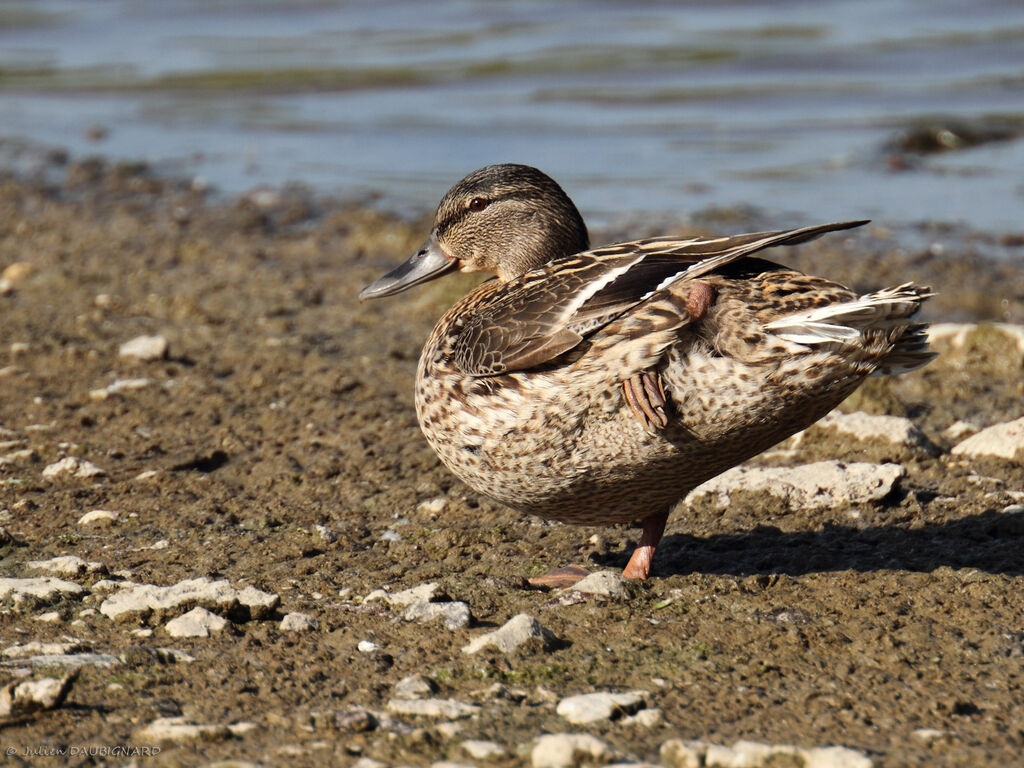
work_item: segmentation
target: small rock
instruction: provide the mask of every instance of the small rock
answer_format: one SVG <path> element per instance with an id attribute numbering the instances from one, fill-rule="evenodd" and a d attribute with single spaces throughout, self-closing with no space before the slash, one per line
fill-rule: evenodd
<path id="1" fill-rule="evenodd" d="M 414 674 L 401 679 L 393 686 L 393 693 L 396 698 L 415 699 L 426 697 L 437 691 L 437 686 L 433 681 L 420 674 Z"/>
<path id="2" fill-rule="evenodd" d="M 173 637 L 208 637 L 211 632 L 221 632 L 228 624 L 227 620 L 201 607 L 197 607 L 180 616 L 168 622 L 165 626 L 166 631 Z"/>
<path id="3" fill-rule="evenodd" d="M 470 758 L 478 760 L 488 760 L 502 758 L 508 755 L 508 751 L 503 747 L 495 742 L 483 740 L 468 740 L 461 742 L 460 747 L 466 754 Z"/>
<path id="4" fill-rule="evenodd" d="M 864 754 L 848 748 L 835 746 L 804 749 L 789 745 L 773 745 L 741 740 L 730 746 L 697 741 L 684 742 L 675 738 L 662 744 L 660 751 L 661 762 L 668 768 L 699 768 L 706 766 L 757 768 L 778 765 L 798 765 L 804 768 L 872 768 L 873 762 Z"/>
<path id="5" fill-rule="evenodd" d="M 123 358 L 130 358 L 142 361 L 152 361 L 162 359 L 167 355 L 169 346 L 167 339 L 161 335 L 154 336 L 142 335 L 120 345 L 119 356 Z"/>
<path id="6" fill-rule="evenodd" d="M 107 474 L 104 470 L 92 463 L 75 457 L 67 457 L 47 466 L 42 471 L 43 478 L 53 480 L 64 477 L 87 478 L 103 476 Z"/>
<path id="7" fill-rule="evenodd" d="M 74 597 L 80 596 L 85 592 L 84 588 L 75 583 L 51 577 L 38 577 L 34 578 L 0 578 L 0 600 L 11 599 L 16 607 L 31 605 L 47 604 L 67 596 Z"/>
<path id="8" fill-rule="evenodd" d="M 62 621 L 63 617 L 59 611 L 55 611 L 39 614 L 33 618 L 37 621 L 51 623 L 56 623 Z"/>
<path id="9" fill-rule="evenodd" d="M 0 279 L 12 285 L 16 284 L 21 281 L 30 276 L 36 271 L 36 267 L 33 263 L 27 262 L 13 262 L 3 269 L 0 273 Z"/>
<path id="10" fill-rule="evenodd" d="M 440 496 L 422 502 L 417 505 L 417 512 L 427 516 L 435 520 L 447 506 L 447 498 Z"/>
<path id="11" fill-rule="evenodd" d="M 639 728 L 650 729 L 658 728 L 664 724 L 664 716 L 663 711 L 659 708 L 651 708 L 647 709 L 642 709 L 635 714 L 621 719 L 622 724 Z"/>
<path id="12" fill-rule="evenodd" d="M 472 654 L 488 647 L 494 647 L 505 653 L 533 648 L 538 648 L 545 651 L 550 650 L 558 644 L 558 639 L 535 619 L 527 614 L 518 614 L 500 628 L 475 638 L 461 649 L 463 653 Z"/>
<path id="13" fill-rule="evenodd" d="M 3 650 L 2 655 L 7 658 L 22 658 L 40 654 L 65 655 L 80 650 L 83 646 L 81 642 L 77 640 L 46 642 L 35 640 L 24 644 L 11 646 Z"/>
<path id="14" fill-rule="evenodd" d="M 916 425 L 907 418 L 885 415 L 875 415 L 862 412 L 846 413 L 833 410 L 809 429 L 831 429 L 841 434 L 853 436 L 859 440 L 877 440 L 908 448 L 916 448 L 930 445 L 928 440 Z"/>
<path id="15" fill-rule="evenodd" d="M 912 734 L 917 740 L 925 744 L 931 744 L 936 741 L 943 739 L 946 735 L 946 731 L 932 728 L 921 728 L 913 731 Z"/>
<path id="16" fill-rule="evenodd" d="M 334 717 L 334 726 L 339 732 L 358 733 L 367 732 L 375 730 L 379 724 L 377 717 L 367 709 L 355 708 L 345 711 L 337 712 Z"/>
<path id="17" fill-rule="evenodd" d="M 11 683 L 0 689 L 0 717 L 11 718 L 25 717 L 39 711 L 53 709 L 61 705 L 65 699 L 78 673 L 72 672 L 59 679 L 49 678 Z"/>
<path id="18" fill-rule="evenodd" d="M 293 632 L 304 632 L 319 630 L 319 624 L 316 618 L 308 614 L 299 612 L 294 612 L 286 614 L 280 623 L 279 627 L 282 631 Z"/>
<path id="19" fill-rule="evenodd" d="M 1010 504 L 1002 509 L 1002 514 L 1007 515 L 1018 515 L 1024 512 L 1024 505 L 1018 504 Z"/>
<path id="20" fill-rule="evenodd" d="M 472 619 L 470 609 L 467 603 L 463 602 L 433 603 L 420 602 L 409 605 L 402 614 L 402 618 L 408 621 L 416 621 L 420 623 L 426 623 L 440 619 L 446 628 L 452 631 L 468 627 Z"/>
<path id="21" fill-rule="evenodd" d="M 814 463 L 791 468 L 737 466 L 699 486 L 686 496 L 687 504 L 704 495 L 716 495 L 719 506 L 728 504 L 730 494 L 739 491 L 767 492 L 784 500 L 792 509 L 818 509 L 842 504 L 879 501 L 890 493 L 906 472 L 902 466 L 894 464 L 846 463 L 833 460 Z"/>
<path id="22" fill-rule="evenodd" d="M 561 700 L 556 709 L 558 715 L 575 724 L 584 724 L 617 718 L 623 715 L 633 714 L 644 706 L 647 693 L 640 691 L 625 693 L 596 692 L 567 697 Z"/>
<path id="23" fill-rule="evenodd" d="M 410 699 L 392 698 L 387 702 L 386 707 L 389 712 L 399 715 L 441 718 L 451 720 L 464 718 L 481 711 L 479 706 L 468 704 L 452 699 Z"/>
<path id="24" fill-rule="evenodd" d="M 381 646 L 369 640 L 360 640 L 357 645 L 357 650 L 362 653 L 372 653 L 381 649 Z"/>
<path id="25" fill-rule="evenodd" d="M 621 573 L 614 571 L 600 571 L 587 576 L 575 584 L 571 589 L 578 592 L 587 594 L 618 599 L 628 598 L 628 594 Z"/>
<path id="26" fill-rule="evenodd" d="M 93 525 L 98 527 L 111 525 L 117 522 L 120 516 L 117 512 L 107 510 L 97 509 L 89 512 L 81 516 L 78 520 L 78 525 L 83 526 Z"/>
<path id="27" fill-rule="evenodd" d="M 153 379 L 143 378 L 131 378 L 127 379 L 118 379 L 106 387 L 90 390 L 89 395 L 90 399 L 97 400 L 105 400 L 114 395 L 120 394 L 125 392 L 134 391 L 148 387 L 153 383 Z"/>
<path id="28" fill-rule="evenodd" d="M 573 734 L 561 733 L 545 735 L 538 738 L 531 752 L 531 761 L 533 768 L 574 768 L 586 764 L 604 764 L 611 760 L 611 752 L 605 743 L 590 734 Z"/>
<path id="29" fill-rule="evenodd" d="M 153 585 L 137 585 L 115 592 L 100 605 L 99 611 L 112 620 L 146 619 L 153 615 L 159 618 L 175 614 L 187 608 L 200 607 L 228 615 L 242 613 L 253 619 L 265 618 L 275 610 L 279 602 L 277 594 L 266 593 L 249 586 L 239 590 L 232 588 L 227 580 L 210 581 L 203 576 L 165 587 Z"/>
<path id="30" fill-rule="evenodd" d="M 840 746 L 829 746 L 798 750 L 804 761 L 804 768 L 873 768 L 874 763 L 867 755 L 852 749 Z"/>
<path id="31" fill-rule="evenodd" d="M 52 654 L 42 654 L 29 657 L 18 662 L 19 667 L 28 662 L 33 668 L 51 669 L 55 668 L 62 669 L 74 669 L 84 666 L 92 666 L 102 668 L 108 668 L 116 666 L 121 663 L 117 657 L 110 654 L 82 652 L 84 653 Z M 14 663 L 8 661 L 8 665 Z"/>
<path id="32" fill-rule="evenodd" d="M 191 723 L 183 716 L 176 717 L 158 718 L 134 733 L 135 740 L 140 743 L 166 742 L 175 743 L 187 743 L 223 740 L 232 736 L 230 729 L 224 725 L 202 724 Z"/>
<path id="33" fill-rule="evenodd" d="M 382 599 L 392 606 L 405 607 L 418 603 L 428 603 L 440 597 L 439 590 L 439 584 L 435 582 L 429 582 L 392 594 L 383 589 L 375 590 L 364 598 L 364 602 Z"/>
<path id="34" fill-rule="evenodd" d="M 959 443 L 950 452 L 955 455 L 963 455 L 973 457 L 989 456 L 1024 463 L 1024 417 L 1014 421 L 995 425 L 983 430 Z"/>
<path id="35" fill-rule="evenodd" d="M 979 426 L 964 420 L 958 420 L 952 424 L 943 431 L 943 435 L 950 440 L 957 440 L 976 433 L 981 430 Z"/>
<path id="36" fill-rule="evenodd" d="M 27 566 L 32 569 L 62 575 L 71 576 L 87 573 L 107 573 L 107 567 L 101 562 L 87 562 L 76 556 L 66 555 L 45 560 L 28 562 Z"/>
<path id="37" fill-rule="evenodd" d="M 387 763 L 367 757 L 361 757 L 352 764 L 351 768 L 389 768 Z"/>

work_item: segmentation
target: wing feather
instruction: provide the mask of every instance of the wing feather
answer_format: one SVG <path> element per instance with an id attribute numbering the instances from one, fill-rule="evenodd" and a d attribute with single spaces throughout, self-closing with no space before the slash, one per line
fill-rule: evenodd
<path id="1" fill-rule="evenodd" d="M 553 261 L 514 279 L 465 321 L 452 347 L 454 362 L 466 375 L 488 376 L 537 367 L 574 348 L 585 338 L 671 284 L 681 280 L 692 280 L 769 247 L 804 243 L 829 232 L 861 226 L 866 221 L 852 221 L 796 229 L 717 238 L 657 238 L 607 246 Z"/>

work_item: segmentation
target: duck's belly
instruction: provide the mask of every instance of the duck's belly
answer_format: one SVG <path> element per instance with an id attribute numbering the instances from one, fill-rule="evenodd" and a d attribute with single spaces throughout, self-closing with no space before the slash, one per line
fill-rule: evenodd
<path id="1" fill-rule="evenodd" d="M 447 468 L 475 490 L 513 508 L 548 518 L 576 524 L 602 524 L 634 521 L 666 510 L 700 483 L 753 456 L 821 417 L 850 392 L 855 384 L 827 394 L 810 392 L 783 405 L 771 402 L 772 394 L 759 376 L 751 375 L 746 388 L 728 390 L 712 378 L 693 377 L 694 369 L 681 366 L 690 381 L 674 380 L 672 368 L 664 372 L 667 389 L 676 391 L 668 427 L 658 433 L 647 432 L 625 402 L 620 387 L 585 376 L 583 381 L 566 376 L 564 368 L 556 375 L 540 373 L 517 374 L 477 380 L 451 370 L 423 371 L 417 383 L 417 412 L 424 435 Z"/>

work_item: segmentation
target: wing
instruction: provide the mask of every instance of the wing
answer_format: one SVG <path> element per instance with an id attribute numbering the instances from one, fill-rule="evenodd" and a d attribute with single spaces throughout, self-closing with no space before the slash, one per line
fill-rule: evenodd
<path id="1" fill-rule="evenodd" d="M 829 232 L 861 226 L 867 221 L 852 221 L 797 229 L 717 238 L 672 239 L 658 238 L 612 245 L 552 261 L 512 281 L 467 319 L 453 343 L 454 362 L 465 374 L 476 376 L 489 376 L 534 368 L 575 347 L 587 336 L 674 282 L 695 279 L 751 254 L 773 246 L 802 244 Z"/>

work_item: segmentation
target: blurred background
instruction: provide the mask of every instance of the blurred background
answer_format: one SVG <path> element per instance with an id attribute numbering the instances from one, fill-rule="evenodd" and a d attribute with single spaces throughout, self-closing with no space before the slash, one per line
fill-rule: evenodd
<path id="1" fill-rule="evenodd" d="M 593 0 L 374 0 L 366 2 L 300 2 L 180 0 L 43 0 L 0 3 L 0 163 L 31 173 L 25 141 L 63 148 L 74 158 L 95 154 L 116 159 L 145 160 L 161 172 L 186 176 L 227 194 L 297 181 L 321 192 L 422 214 L 464 173 L 488 163 L 512 161 L 536 165 L 560 181 L 593 224 L 641 213 L 674 217 L 693 211 L 744 207 L 783 224 L 869 216 L 884 223 L 955 222 L 990 231 L 1021 231 L 1024 180 L 1024 4 L 1018 0 L 768 0 L 685 2 L 600 2 Z"/>

